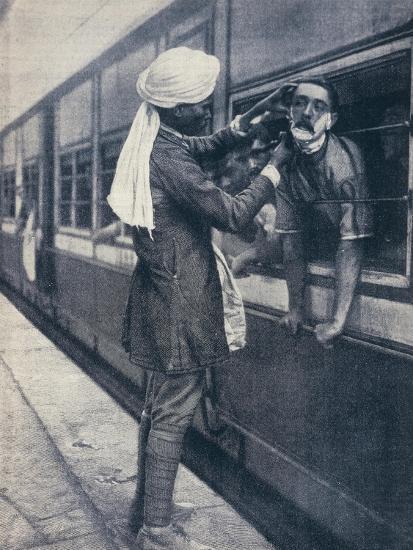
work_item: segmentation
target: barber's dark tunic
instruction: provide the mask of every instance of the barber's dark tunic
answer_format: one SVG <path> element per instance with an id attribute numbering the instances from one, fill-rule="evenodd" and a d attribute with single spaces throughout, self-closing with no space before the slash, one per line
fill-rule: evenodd
<path id="1" fill-rule="evenodd" d="M 139 259 L 133 278 L 124 326 L 123 342 L 130 355 L 131 362 L 145 369 L 158 370 L 167 373 L 186 373 L 224 362 L 229 356 L 225 333 L 221 287 L 210 237 L 211 226 L 227 232 L 236 232 L 248 224 L 261 207 L 273 197 L 273 187 L 269 179 L 259 175 L 251 185 L 235 197 L 226 194 L 207 178 L 198 162 L 204 158 L 225 154 L 237 141 L 231 130 L 225 129 L 209 137 L 183 139 L 161 128 L 155 142 L 150 161 L 150 181 L 154 212 L 153 241 L 145 229 L 133 230 L 134 247 Z"/>

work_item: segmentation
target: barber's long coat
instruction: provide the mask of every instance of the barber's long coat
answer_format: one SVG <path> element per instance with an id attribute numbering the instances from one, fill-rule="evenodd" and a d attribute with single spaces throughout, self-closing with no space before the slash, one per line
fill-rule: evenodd
<path id="1" fill-rule="evenodd" d="M 195 371 L 224 362 L 230 357 L 224 327 L 223 305 L 220 282 L 210 236 L 211 227 L 230 232 L 237 232 L 249 223 L 264 203 L 273 198 L 273 186 L 266 177 L 258 176 L 249 187 L 234 197 L 225 193 L 209 180 L 198 163 L 203 157 L 224 155 L 235 143 L 236 139 L 229 128 L 208 137 L 183 139 L 161 128 L 155 142 L 150 161 L 150 181 L 154 212 L 155 228 L 152 233 L 153 241 L 145 229 L 134 229 L 133 239 L 138 262 L 132 281 L 123 332 L 123 344 L 130 353 L 131 362 L 145 369 L 156 370 L 171 374 Z"/>

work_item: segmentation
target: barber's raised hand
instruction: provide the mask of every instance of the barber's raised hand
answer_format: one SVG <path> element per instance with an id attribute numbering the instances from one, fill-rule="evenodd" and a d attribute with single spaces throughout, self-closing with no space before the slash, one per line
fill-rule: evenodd
<path id="1" fill-rule="evenodd" d="M 289 82 L 284 84 L 267 97 L 260 101 L 240 117 L 238 123 L 240 129 L 245 132 L 249 130 L 251 123 L 251 121 L 264 114 L 269 112 L 272 118 L 276 118 L 285 117 L 289 110 L 288 101 L 288 95 L 297 87 L 297 83 Z"/>
<path id="2" fill-rule="evenodd" d="M 293 309 L 284 316 L 281 320 L 281 326 L 285 328 L 290 331 L 293 335 L 297 334 L 299 328 L 303 325 L 304 321 L 304 312 L 300 309 Z"/>
<path id="3" fill-rule="evenodd" d="M 280 142 L 274 150 L 272 154 L 270 159 L 270 163 L 274 165 L 277 169 L 290 160 L 292 156 L 292 149 L 288 142 L 288 135 L 283 131 L 280 135 L 281 139 Z"/>
<path id="4" fill-rule="evenodd" d="M 265 109 L 274 113 L 284 114 L 283 115 L 287 114 L 289 110 L 288 97 L 290 96 L 297 86 L 297 84 L 292 82 L 287 82 L 281 86 L 271 94 L 264 99 L 263 102 L 260 102 Z"/>
<path id="5" fill-rule="evenodd" d="M 315 330 L 315 335 L 318 342 L 327 348 L 331 348 L 333 344 L 333 340 L 343 332 L 343 325 L 334 321 L 330 321 L 328 322 L 324 322 L 316 325 Z"/>

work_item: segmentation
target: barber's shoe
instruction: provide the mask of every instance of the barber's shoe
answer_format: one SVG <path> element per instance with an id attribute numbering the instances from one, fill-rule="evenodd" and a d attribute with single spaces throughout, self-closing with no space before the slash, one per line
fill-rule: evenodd
<path id="1" fill-rule="evenodd" d="M 144 525 L 140 530 L 137 537 L 134 548 L 137 550 L 215 550 L 214 548 L 202 544 L 191 539 L 182 529 L 171 524 L 166 527 L 149 527 Z"/>
<path id="2" fill-rule="evenodd" d="M 171 517 L 171 523 L 173 524 L 183 522 L 190 518 L 194 513 L 196 509 L 194 505 L 190 503 L 184 502 L 179 504 L 174 502 L 173 505 Z M 128 523 L 128 527 L 131 533 L 137 534 L 139 530 L 143 525 L 143 506 L 140 508 L 135 504 L 131 507 L 132 511 L 130 515 Z"/>

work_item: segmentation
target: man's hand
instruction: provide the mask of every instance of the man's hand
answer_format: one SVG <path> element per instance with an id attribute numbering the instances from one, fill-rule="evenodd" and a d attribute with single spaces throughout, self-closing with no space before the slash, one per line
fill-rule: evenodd
<path id="1" fill-rule="evenodd" d="M 333 340 L 343 332 L 343 327 L 341 323 L 340 324 L 334 321 L 317 324 L 315 328 L 315 334 L 318 342 L 323 345 L 327 347 L 332 347 Z"/>
<path id="2" fill-rule="evenodd" d="M 289 330 L 293 335 L 297 334 L 298 329 L 301 327 L 304 321 L 304 314 L 302 310 L 292 310 L 283 317 L 281 321 L 281 326 Z"/>
<path id="3" fill-rule="evenodd" d="M 273 118 L 277 118 L 284 117 L 288 114 L 289 108 L 287 99 L 289 94 L 297 87 L 296 83 L 289 82 L 283 85 L 267 97 L 260 101 L 249 110 L 241 116 L 237 122 L 239 129 L 244 132 L 248 131 L 250 127 L 251 121 L 267 112 L 271 113 Z"/>
<path id="4" fill-rule="evenodd" d="M 266 98 L 263 101 L 263 106 L 267 108 L 265 109 L 273 112 L 287 114 L 289 110 L 288 99 L 288 95 L 292 93 L 298 85 L 292 82 L 287 82 L 281 86 Z"/>
<path id="5" fill-rule="evenodd" d="M 275 149 L 272 154 L 269 162 L 275 166 L 278 169 L 284 164 L 290 160 L 292 156 L 292 150 L 287 144 L 287 135 L 284 131 L 280 134 L 281 140 L 279 144 Z"/>

